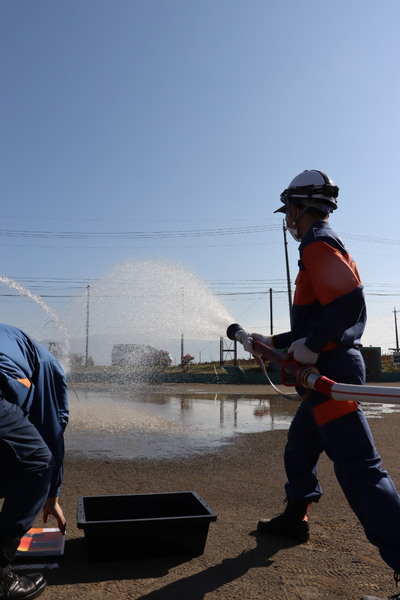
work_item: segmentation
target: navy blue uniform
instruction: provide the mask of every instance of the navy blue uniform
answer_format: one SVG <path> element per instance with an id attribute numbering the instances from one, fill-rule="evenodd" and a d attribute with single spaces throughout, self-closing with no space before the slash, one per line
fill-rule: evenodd
<path id="1" fill-rule="evenodd" d="M 361 523 L 370 542 L 377 546 L 384 561 L 396 571 L 400 572 L 400 550 L 398 533 L 400 529 L 400 497 L 388 473 L 381 468 L 381 458 L 376 450 L 370 429 L 361 407 L 355 402 L 336 401 L 312 391 L 310 397 L 301 403 L 289 429 L 284 458 L 288 481 L 285 486 L 287 497 L 317 502 L 322 493 L 317 474 L 317 461 L 323 450 L 333 462 L 336 477 L 351 507 Z M 340 239 L 325 220 L 314 224 L 303 239 L 299 247 L 300 257 L 293 307 L 291 332 L 272 336 L 275 348 L 287 348 L 295 340 L 305 337 L 305 346 L 320 355 L 316 365 L 320 373 L 335 381 L 362 385 L 365 381 L 365 365 L 360 351 L 361 337 L 365 327 L 366 315 L 363 289 L 357 268 Z"/>
<path id="2" fill-rule="evenodd" d="M 32 525 L 47 498 L 58 496 L 63 474 L 64 446 L 63 434 L 68 421 L 68 405 L 66 380 L 62 367 L 49 351 L 32 340 L 19 329 L 0 323 L 0 495 L 5 498 L 0 516 L 0 536 L 21 537 Z"/>

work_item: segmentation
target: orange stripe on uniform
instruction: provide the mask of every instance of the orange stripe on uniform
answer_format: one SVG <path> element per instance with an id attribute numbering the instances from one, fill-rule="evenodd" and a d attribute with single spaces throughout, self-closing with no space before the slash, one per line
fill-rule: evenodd
<path id="1" fill-rule="evenodd" d="M 317 425 L 321 426 L 326 424 L 349 413 L 357 411 L 358 405 L 356 401 L 340 401 L 329 399 L 313 408 L 314 417 Z"/>
<path id="2" fill-rule="evenodd" d="M 26 378 L 22 378 L 24 379 L 17 379 L 17 381 L 24 385 L 28 388 L 32 387 L 30 386 L 32 385 L 30 380 Z"/>
<path id="3" fill-rule="evenodd" d="M 361 284 L 360 277 L 356 265 L 349 254 L 344 255 L 338 250 L 325 242 L 316 242 L 309 245 L 304 249 L 301 260 L 305 268 L 305 272 L 310 280 L 310 284 L 317 299 L 324 306 L 328 304 L 341 296 L 349 293 L 358 288 Z M 305 303 L 300 301 L 301 304 Z"/>

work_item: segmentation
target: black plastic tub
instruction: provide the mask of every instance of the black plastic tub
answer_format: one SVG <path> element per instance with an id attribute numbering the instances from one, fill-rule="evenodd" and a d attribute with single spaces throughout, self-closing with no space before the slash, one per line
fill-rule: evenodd
<path id="1" fill-rule="evenodd" d="M 93 560 L 107 560 L 124 557 L 140 557 L 178 555 L 201 555 L 204 551 L 210 522 L 216 520 L 217 515 L 196 492 L 192 491 L 125 495 L 83 496 L 78 498 L 77 521 L 78 528 L 83 529 L 89 558 Z"/>

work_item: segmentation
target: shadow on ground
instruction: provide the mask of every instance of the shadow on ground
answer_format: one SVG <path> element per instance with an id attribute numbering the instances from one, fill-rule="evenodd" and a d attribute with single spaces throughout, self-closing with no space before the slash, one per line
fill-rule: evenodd
<path id="1" fill-rule="evenodd" d="M 71 585 L 79 583 L 92 583 L 104 581 L 158 578 L 165 576 L 170 570 L 179 565 L 192 560 L 194 556 L 172 556 L 139 559 L 135 558 L 122 560 L 92 561 L 87 559 L 85 540 L 81 538 L 67 541 L 64 556 L 58 569 L 45 572 L 49 586 Z M 137 598 L 137 600 L 171 600 L 175 598 L 189 598 L 193 600 L 202 600 L 206 594 L 223 586 L 228 583 L 240 578 L 251 569 L 270 566 L 273 562 L 272 557 L 281 550 L 292 547 L 298 544 L 283 539 L 264 536 L 255 531 L 249 534 L 256 540 L 256 545 L 253 549 L 244 551 L 235 557 L 226 558 L 216 565 L 210 566 L 202 571 L 170 583 L 159 589 Z"/>

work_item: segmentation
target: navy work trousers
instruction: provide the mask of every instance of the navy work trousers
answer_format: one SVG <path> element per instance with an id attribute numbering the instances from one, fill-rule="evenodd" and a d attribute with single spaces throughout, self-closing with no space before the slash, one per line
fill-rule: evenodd
<path id="1" fill-rule="evenodd" d="M 33 524 L 47 498 L 51 479 L 53 458 L 50 451 L 37 430 L 31 423 L 19 407 L 1 397 L 0 402 L 0 497 L 4 498 L 3 506 L 0 515 L 0 538 L 21 538 Z"/>
<path id="2" fill-rule="evenodd" d="M 337 415 L 337 409 L 342 410 L 345 405 L 340 401 L 334 401 L 312 391 L 311 397 L 301 402 L 290 427 L 284 456 L 287 479 L 285 490 L 288 498 L 299 499 L 307 499 L 311 502 L 318 502 L 323 492 L 318 480 L 317 463 L 320 455 L 324 450 L 333 463 L 335 474 L 349 504 L 363 526 L 368 540 L 377 547 L 384 561 L 397 572 L 400 572 L 400 497 L 389 474 L 381 468 L 381 458 L 376 449 L 371 431 L 361 407 L 349 402 L 349 413 Z M 335 381 L 356 384 L 363 384 L 365 380 L 365 368 L 361 354 L 357 349 L 337 349 L 321 354 L 317 366 L 320 372 Z"/>

